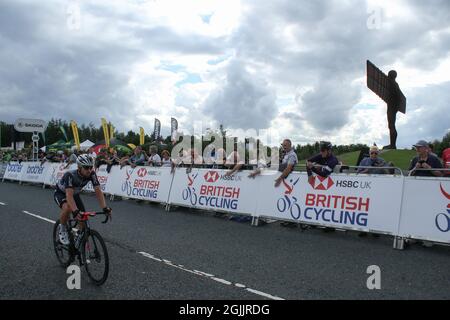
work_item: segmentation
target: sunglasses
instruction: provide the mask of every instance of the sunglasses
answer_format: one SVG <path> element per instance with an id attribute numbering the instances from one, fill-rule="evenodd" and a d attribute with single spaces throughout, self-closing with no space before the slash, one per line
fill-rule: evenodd
<path id="1" fill-rule="evenodd" d="M 370 152 L 370 154 L 378 154 L 378 152 Z"/>
<path id="2" fill-rule="evenodd" d="M 93 166 L 85 166 L 81 167 L 83 168 L 90 171 L 91 170 L 93 169 Z"/>

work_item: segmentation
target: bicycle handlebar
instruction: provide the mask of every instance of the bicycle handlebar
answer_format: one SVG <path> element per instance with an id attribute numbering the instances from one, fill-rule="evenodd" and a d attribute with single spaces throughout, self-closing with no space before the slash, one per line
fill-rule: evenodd
<path id="1" fill-rule="evenodd" d="M 101 211 L 99 212 L 81 212 L 78 214 L 76 219 L 79 221 L 86 221 L 90 218 L 88 217 L 93 217 L 97 215 L 106 215 L 106 217 L 104 221 L 102 221 L 103 224 L 107 223 L 109 219 L 110 220 L 112 221 L 112 217 L 110 213 L 106 213 L 106 212 Z"/>

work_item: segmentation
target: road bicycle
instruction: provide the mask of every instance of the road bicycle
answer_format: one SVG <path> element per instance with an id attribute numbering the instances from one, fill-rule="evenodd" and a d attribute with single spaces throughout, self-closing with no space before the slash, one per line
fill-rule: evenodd
<path id="1" fill-rule="evenodd" d="M 106 215 L 106 219 L 101 223 L 107 223 L 111 218 L 110 213 L 100 212 L 80 212 L 76 217 L 69 220 L 67 227 L 69 238 L 69 245 L 64 245 L 59 240 L 59 236 L 60 220 L 57 220 L 53 229 L 53 241 L 55 253 L 60 264 L 65 269 L 77 259 L 78 259 L 80 267 L 84 266 L 91 281 L 96 285 L 100 286 L 106 281 L 109 271 L 109 258 L 107 248 L 103 239 L 97 231 L 90 228 L 89 219 L 98 215 Z M 80 223 L 84 224 L 84 228 L 75 228 L 80 226 Z"/>

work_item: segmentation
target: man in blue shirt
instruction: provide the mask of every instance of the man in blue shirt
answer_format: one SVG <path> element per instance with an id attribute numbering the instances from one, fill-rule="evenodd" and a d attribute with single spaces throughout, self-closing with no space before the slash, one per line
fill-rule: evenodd
<path id="1" fill-rule="evenodd" d="M 438 158 L 430 154 L 430 150 L 427 142 L 423 140 L 419 140 L 414 146 L 416 148 L 418 155 L 414 158 L 411 161 L 409 169 L 411 176 L 435 176 L 439 177 L 444 174 L 440 171 L 433 171 L 429 169 L 436 168 L 443 168 L 442 164 Z"/>
<path id="2" fill-rule="evenodd" d="M 316 155 L 312 157 L 307 160 L 307 168 L 308 176 L 311 176 L 313 172 L 323 177 L 329 176 L 333 171 L 335 167 L 339 162 L 337 158 L 332 154 L 332 146 L 330 142 L 322 141 L 319 146 L 320 148 L 320 154 Z"/>

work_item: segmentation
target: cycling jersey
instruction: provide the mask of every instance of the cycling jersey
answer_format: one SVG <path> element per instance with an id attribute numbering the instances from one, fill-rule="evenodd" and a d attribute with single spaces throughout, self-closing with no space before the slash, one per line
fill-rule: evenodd
<path id="1" fill-rule="evenodd" d="M 60 192 L 65 193 L 66 189 L 71 188 L 74 190 L 74 194 L 80 193 L 83 188 L 90 182 L 92 182 L 93 187 L 100 185 L 96 174 L 93 170 L 88 178 L 86 178 L 80 175 L 77 170 L 73 170 L 65 173 L 61 179 L 56 185 L 56 189 Z"/>

